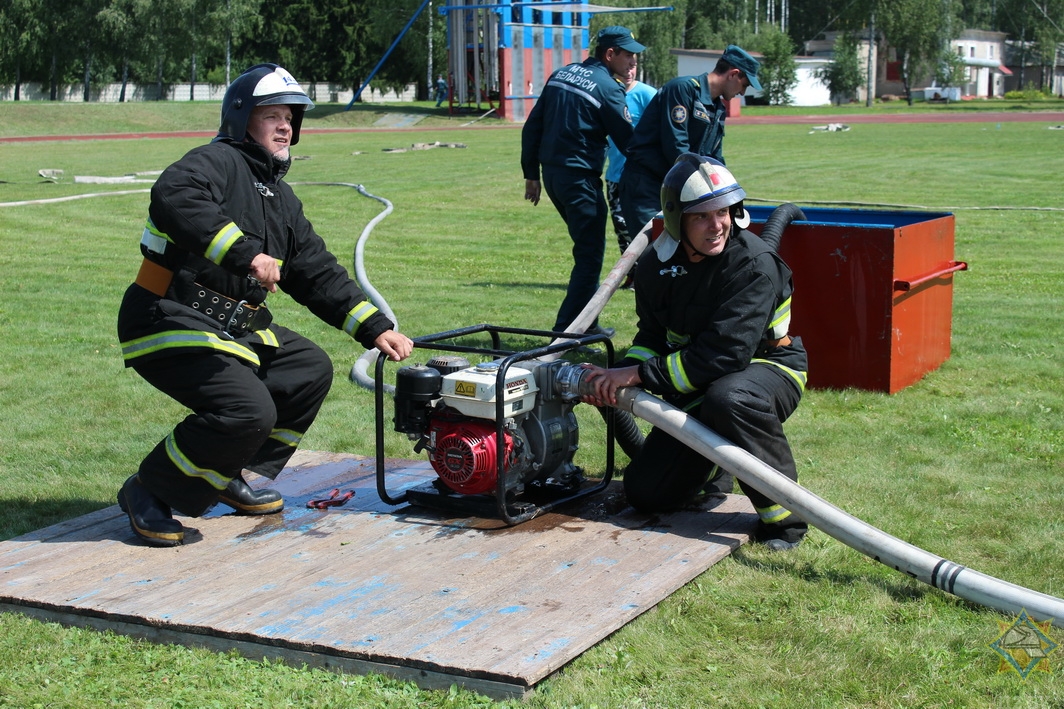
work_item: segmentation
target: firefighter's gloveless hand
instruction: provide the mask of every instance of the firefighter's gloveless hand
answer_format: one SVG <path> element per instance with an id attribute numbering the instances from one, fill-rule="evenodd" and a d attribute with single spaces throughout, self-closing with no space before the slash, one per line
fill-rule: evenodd
<path id="1" fill-rule="evenodd" d="M 272 257 L 266 254 L 260 253 L 252 260 L 249 270 L 249 275 L 257 279 L 262 286 L 266 288 L 272 293 L 277 292 L 277 284 L 280 279 L 280 271 L 278 261 Z"/>
<path id="2" fill-rule="evenodd" d="M 379 351 L 385 354 L 393 361 L 401 361 L 407 358 L 413 352 L 413 341 L 408 337 L 393 330 L 387 330 L 379 335 L 374 341 L 374 343 Z"/>

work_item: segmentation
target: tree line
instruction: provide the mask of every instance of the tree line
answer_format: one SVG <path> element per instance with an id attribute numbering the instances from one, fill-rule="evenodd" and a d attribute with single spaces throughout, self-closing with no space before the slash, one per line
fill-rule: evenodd
<path id="1" fill-rule="evenodd" d="M 53 101 L 61 85 L 82 84 L 86 101 L 94 84 L 121 83 L 124 89 L 129 83 L 157 86 L 161 98 L 165 86 L 175 83 L 225 84 L 246 67 L 262 61 L 278 62 L 290 70 L 301 82 L 330 82 L 342 88 L 357 89 L 374 69 L 407 22 L 422 8 L 414 24 L 374 77 L 374 87 L 388 89 L 417 83 L 422 98 L 431 90 L 428 66 L 441 74 L 447 65 L 446 24 L 438 10 L 447 0 L 397 0 L 0 0 L 0 83 L 18 89 L 29 81 L 47 86 Z M 950 39 L 964 29 L 1000 30 L 1031 49 L 1030 62 L 1051 68 L 1057 64 L 1057 48 L 1064 39 L 1064 0 L 676 0 L 673 11 L 593 15 L 592 31 L 609 24 L 626 24 L 648 48 L 641 60 L 642 79 L 657 86 L 676 75 L 676 59 L 668 52 L 672 48 L 721 48 L 732 42 L 765 55 L 765 86 L 769 99 L 778 103 L 794 82 L 794 56 L 805 42 L 828 32 L 844 32 L 843 50 L 870 31 L 893 49 L 906 82 L 921 79 L 941 64 Z M 614 7 L 647 6 L 638 0 L 614 0 Z M 847 65 L 848 73 L 838 80 L 850 83 L 860 68 Z"/>

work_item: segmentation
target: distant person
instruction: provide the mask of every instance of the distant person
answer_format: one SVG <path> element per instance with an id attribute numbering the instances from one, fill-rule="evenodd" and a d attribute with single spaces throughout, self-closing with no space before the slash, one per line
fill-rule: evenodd
<path id="1" fill-rule="evenodd" d="M 782 425 L 800 403 L 807 377 L 807 356 L 800 338 L 788 334 L 793 287 L 791 270 L 761 238 L 746 229 L 750 218 L 744 207 L 745 193 L 728 170 L 717 160 L 686 152 L 666 175 L 658 197 L 666 228 L 640 262 L 636 292 L 637 332 L 624 358 L 611 370 L 586 364 L 596 391 L 584 400 L 597 406 L 616 405 L 616 391 L 622 387 L 641 387 L 685 411 L 728 440 L 797 482 L 797 467 Z M 680 509 L 704 491 L 729 493 L 733 485 L 733 475 L 658 428 L 654 428 L 623 474 L 627 502 L 642 512 L 657 513 Z M 740 479 L 739 484 L 759 515 L 756 539 L 775 551 L 796 548 L 807 532 L 808 524 Z"/>
<path id="2" fill-rule="evenodd" d="M 124 361 L 151 385 L 189 409 L 188 415 L 148 454 L 118 492 L 118 502 L 136 536 L 151 546 L 173 546 L 184 542 L 184 528 L 171 512 L 198 518 L 220 501 L 240 514 L 258 515 L 280 513 L 285 502 L 275 489 L 252 490 L 241 474 L 245 470 L 276 479 L 315 419 L 332 382 L 333 368 L 328 356 L 310 340 L 274 322 L 264 300 L 279 288 L 327 323 L 396 361 L 408 358 L 414 345 L 368 299 L 313 229 L 291 187 L 283 179 L 291 165 L 290 147 L 298 143 L 304 112 L 314 105 L 290 73 L 273 63 L 250 68 L 231 83 L 223 99 L 219 132 L 211 143 L 193 149 L 163 172 L 152 188 L 148 222 L 141 238 L 142 265 L 134 284 L 127 289 L 119 311 L 118 330 Z M 147 400 L 131 403 L 131 416 L 150 404 Z"/>
<path id="3" fill-rule="evenodd" d="M 435 85 L 435 89 L 436 107 L 440 107 L 447 98 L 449 93 L 449 88 L 447 83 L 443 76 L 444 75 L 438 75 Z"/>
<path id="4" fill-rule="evenodd" d="M 629 29 L 621 26 L 609 26 L 597 33 L 594 55 L 582 62 L 568 65 L 552 74 L 527 119 L 522 131 L 521 167 L 525 180 L 525 199 L 538 206 L 542 187 L 568 227 L 574 262 L 566 293 L 553 325 L 554 331 L 564 331 L 579 315 L 597 290 L 604 258 L 606 225 L 608 210 L 603 192 L 602 173 L 606 155 L 608 135 L 622 151 L 628 144 L 633 131 L 624 88 L 613 76 L 628 74 L 637 63 L 637 54 L 645 50 L 645 46 L 636 41 Z M 589 333 L 613 335 L 612 330 L 600 327 L 597 320 L 588 329 Z"/>
<path id="5" fill-rule="evenodd" d="M 724 163 L 722 148 L 727 102 L 751 88 L 758 91 L 762 88 L 758 78 L 759 62 L 738 46 L 729 45 L 711 72 L 696 76 L 679 77 L 664 84 L 644 111 L 627 150 L 627 160 L 620 187 L 620 199 L 624 216 L 629 228 L 636 233 L 660 211 L 659 192 L 664 178 L 679 156 L 687 152 L 710 157 Z"/>
<path id="6" fill-rule="evenodd" d="M 620 202 L 620 181 L 626 159 L 625 155 L 616 146 L 610 137 L 608 143 L 607 166 L 605 174 L 607 201 L 613 226 L 621 253 L 625 252 L 633 239 L 624 218 Z M 645 108 L 657 92 L 655 88 L 636 79 L 637 66 L 632 66 L 627 74 L 615 76 L 624 85 L 626 93 L 626 101 L 633 126 L 637 126 L 639 119 Z M 631 288 L 634 279 L 635 267 L 634 265 L 620 288 Z"/>

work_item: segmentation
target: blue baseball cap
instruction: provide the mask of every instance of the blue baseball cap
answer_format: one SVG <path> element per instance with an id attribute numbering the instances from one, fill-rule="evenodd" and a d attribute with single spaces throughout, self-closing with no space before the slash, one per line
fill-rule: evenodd
<path id="1" fill-rule="evenodd" d="M 726 49 L 721 58 L 723 60 L 733 67 L 741 70 L 746 76 L 752 89 L 760 92 L 762 88 L 757 76 L 760 67 L 760 63 L 743 49 L 735 45 L 729 45 Z"/>
<path id="2" fill-rule="evenodd" d="M 632 33 L 628 28 L 621 26 L 610 26 L 604 28 L 597 33 L 596 42 L 599 46 L 604 46 L 608 48 L 617 48 L 637 54 L 643 52 L 646 48 L 644 45 L 636 41 Z"/>

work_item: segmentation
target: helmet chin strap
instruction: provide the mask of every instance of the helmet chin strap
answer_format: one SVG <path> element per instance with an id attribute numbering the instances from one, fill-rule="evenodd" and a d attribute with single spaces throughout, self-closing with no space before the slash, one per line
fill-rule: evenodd
<path id="1" fill-rule="evenodd" d="M 698 250 L 687 236 L 685 232 L 682 236 L 682 242 L 686 244 L 694 253 L 703 258 L 712 258 L 713 255 Z M 731 235 L 731 230 L 729 228 L 728 239 Z"/>

